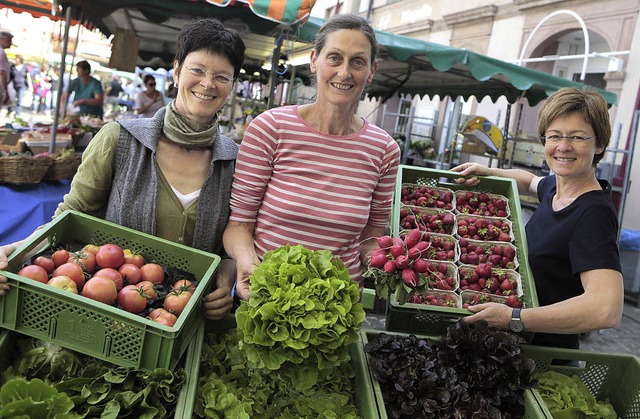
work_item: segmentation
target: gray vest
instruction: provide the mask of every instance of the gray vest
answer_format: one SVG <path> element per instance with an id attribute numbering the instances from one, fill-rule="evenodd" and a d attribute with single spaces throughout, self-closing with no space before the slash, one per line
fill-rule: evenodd
<path id="1" fill-rule="evenodd" d="M 158 190 L 159 186 L 156 159 L 156 145 L 161 133 L 166 109 L 162 108 L 151 118 L 146 118 L 118 121 L 121 126 L 113 164 L 113 182 L 105 216 L 106 220 L 150 234 L 155 235 Z M 228 138 L 221 135 L 216 131 L 216 139 L 212 146 L 212 162 L 207 176 L 201 190 L 197 206 L 195 231 L 192 247 L 216 254 L 222 254 L 222 235 L 228 219 L 230 210 L 229 203 L 238 145 Z"/>

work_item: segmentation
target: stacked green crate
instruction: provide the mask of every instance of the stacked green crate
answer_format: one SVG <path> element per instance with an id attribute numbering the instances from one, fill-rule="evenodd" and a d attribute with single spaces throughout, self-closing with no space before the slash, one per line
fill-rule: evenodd
<path id="1" fill-rule="evenodd" d="M 203 297 L 210 291 L 214 274 L 220 261 L 219 256 L 165 240 L 74 211 L 67 211 L 48 224 L 29 240 L 12 253 L 6 271 L 0 271 L 0 275 L 7 276 L 10 288 L 5 296 L 0 299 L 0 327 L 51 342 L 59 345 L 124 367 L 147 368 L 173 368 L 189 344 L 203 318 L 201 309 Z M 24 262 L 38 247 L 43 241 L 50 245 L 65 243 L 115 244 L 141 254 L 148 261 L 176 268 L 193 274 L 198 281 L 198 285 L 186 307 L 173 327 L 164 326 L 151 320 L 99 302 L 17 275 Z"/>

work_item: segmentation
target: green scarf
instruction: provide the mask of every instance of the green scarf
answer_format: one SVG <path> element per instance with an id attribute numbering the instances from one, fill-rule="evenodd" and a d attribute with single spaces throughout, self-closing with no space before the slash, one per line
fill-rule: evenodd
<path id="1" fill-rule="evenodd" d="M 210 148 L 214 142 L 217 136 L 218 122 L 217 115 L 211 125 L 203 125 L 193 121 L 179 113 L 175 107 L 175 101 L 171 101 L 166 108 L 166 112 L 164 118 L 163 134 L 171 141 L 187 149 L 193 149 Z"/>

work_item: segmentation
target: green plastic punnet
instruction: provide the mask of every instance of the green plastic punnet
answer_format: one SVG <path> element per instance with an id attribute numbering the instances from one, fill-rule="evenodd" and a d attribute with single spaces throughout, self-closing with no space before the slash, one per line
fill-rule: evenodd
<path id="1" fill-rule="evenodd" d="M 7 270 L 0 273 L 8 278 L 9 290 L 0 300 L 0 327 L 54 343 L 59 345 L 124 367 L 147 368 L 174 368 L 204 319 L 201 310 L 203 297 L 210 291 L 214 274 L 220 262 L 219 256 L 162 239 L 127 228 L 76 211 L 66 211 L 51 222 L 11 254 Z M 189 302 L 173 327 L 165 326 L 138 315 L 16 275 L 30 254 L 42 241 L 49 244 L 74 242 L 98 244 L 112 243 L 139 253 L 148 261 L 183 270 L 193 274 L 198 281 L 198 286 Z"/>

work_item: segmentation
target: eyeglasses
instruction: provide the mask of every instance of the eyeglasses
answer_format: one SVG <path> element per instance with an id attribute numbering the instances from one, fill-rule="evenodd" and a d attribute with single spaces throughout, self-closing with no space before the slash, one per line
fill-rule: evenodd
<path id="1" fill-rule="evenodd" d="M 235 79 L 231 76 L 227 74 L 219 73 L 214 73 L 206 71 L 200 68 L 194 67 L 185 67 L 190 73 L 191 75 L 200 79 L 205 78 L 207 74 L 211 74 L 215 83 L 222 85 L 227 85 L 233 83 Z"/>
<path id="2" fill-rule="evenodd" d="M 583 143 L 589 140 L 596 138 L 596 135 L 594 135 L 589 137 L 577 136 L 578 135 L 564 136 L 556 135 L 541 135 L 540 138 L 543 144 L 543 145 L 547 142 L 555 144 L 559 143 L 561 140 L 565 139 L 569 140 L 572 144 L 575 143 Z"/>
<path id="3" fill-rule="evenodd" d="M 147 83 L 147 86 L 156 86 L 156 83 Z"/>

